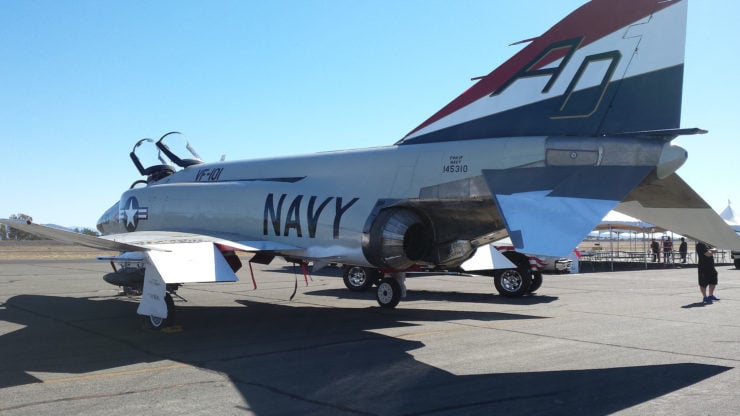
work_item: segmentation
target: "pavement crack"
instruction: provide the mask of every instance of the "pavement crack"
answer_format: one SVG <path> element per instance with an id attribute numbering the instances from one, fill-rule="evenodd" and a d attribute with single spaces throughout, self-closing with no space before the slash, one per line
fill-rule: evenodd
<path id="1" fill-rule="evenodd" d="M 495 404 L 525 400 L 530 400 L 539 398 L 556 397 L 563 392 L 551 392 L 547 393 L 529 395 L 511 396 L 489 400 L 484 400 L 472 402 L 468 402 L 464 404 L 439 407 L 437 408 L 424 411 L 404 414 L 401 416 L 413 416 L 430 415 L 439 413 L 450 414 L 463 414 L 465 409 L 468 409 Z"/>
<path id="2" fill-rule="evenodd" d="M 204 385 L 209 384 L 223 383 L 222 379 L 212 381 L 203 381 L 188 383 L 180 383 L 172 385 L 153 388 L 132 390 L 114 393 L 74 396 L 22 404 L 8 407 L 0 407 L 0 412 L 31 408 L 37 406 L 58 403 L 110 398 L 126 396 L 144 393 L 148 394 L 153 392 L 171 390 L 180 388 L 186 386 Z"/>
<path id="3" fill-rule="evenodd" d="M 378 414 L 360 410 L 324 401 L 313 399 L 287 391 L 267 384 L 254 382 L 245 381 L 234 377 L 232 377 L 232 382 L 236 384 L 264 389 L 273 393 L 289 398 L 307 403 L 329 408 L 340 411 L 353 414 L 367 416 L 378 416 Z"/>

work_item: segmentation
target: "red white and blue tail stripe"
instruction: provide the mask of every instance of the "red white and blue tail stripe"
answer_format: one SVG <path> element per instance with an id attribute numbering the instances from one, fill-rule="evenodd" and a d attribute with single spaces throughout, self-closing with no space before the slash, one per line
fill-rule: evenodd
<path id="1" fill-rule="evenodd" d="M 397 144 L 411 144 L 485 138 L 551 135 L 596 136 L 644 131 L 677 129 L 680 122 L 687 7 L 687 0 L 593 0 L 573 12 L 511 58 L 409 133 Z"/>

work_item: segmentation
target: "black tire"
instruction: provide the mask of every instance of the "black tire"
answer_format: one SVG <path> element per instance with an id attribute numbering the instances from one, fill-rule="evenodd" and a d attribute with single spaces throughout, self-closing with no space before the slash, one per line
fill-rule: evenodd
<path id="1" fill-rule="evenodd" d="M 401 295 L 401 287 L 399 283 L 395 278 L 388 277 L 382 279 L 378 285 L 376 298 L 379 305 L 384 308 L 395 308 L 400 301 Z"/>
<path id="2" fill-rule="evenodd" d="M 170 326 L 174 324 L 175 320 L 175 306 L 174 301 L 170 293 L 166 293 L 165 297 L 165 301 L 167 308 L 168 313 L 168 317 L 166 319 L 165 325 Z"/>
<path id="3" fill-rule="evenodd" d="M 734 264 L 736 268 L 736 269 L 740 269 L 740 259 L 734 259 Z"/>
<path id="4" fill-rule="evenodd" d="M 343 269 L 343 280 L 346 287 L 351 291 L 359 292 L 368 290 L 372 285 L 377 283 L 380 277 L 380 271 L 377 269 L 366 267 L 346 265 Z"/>
<path id="5" fill-rule="evenodd" d="M 502 252 L 505 257 L 517 266 L 517 269 L 507 269 L 494 272 L 494 284 L 499 294 L 505 297 L 520 297 L 529 292 L 533 281 L 532 272 L 527 255 L 512 251 Z"/>
<path id="6" fill-rule="evenodd" d="M 543 276 L 541 272 L 534 272 L 533 275 L 531 283 L 529 290 L 529 294 L 534 292 L 540 288 L 543 282 Z"/>
<path id="7" fill-rule="evenodd" d="M 144 317 L 145 324 L 148 329 L 157 331 L 167 326 L 171 326 L 174 322 L 175 310 L 175 305 L 170 293 L 165 293 L 165 303 L 167 307 L 167 318 L 161 318 L 150 315 Z"/>

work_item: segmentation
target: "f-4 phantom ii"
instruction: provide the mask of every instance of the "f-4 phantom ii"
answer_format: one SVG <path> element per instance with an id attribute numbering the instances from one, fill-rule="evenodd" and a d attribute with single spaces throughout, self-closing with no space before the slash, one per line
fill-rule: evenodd
<path id="1" fill-rule="evenodd" d="M 382 307 L 396 307 L 405 290 L 403 272 L 420 267 L 455 268 L 473 255 L 476 248 L 508 235 L 518 253 L 566 256 L 611 209 L 719 247 L 740 249 L 740 240 L 717 215 L 675 172 L 687 159 L 687 151 L 670 143 L 676 136 L 703 133 L 702 129 L 680 127 L 687 7 L 688 0 L 593 0 L 580 7 L 539 37 L 522 41 L 528 45 L 394 144 L 387 147 L 255 160 L 204 163 L 194 152 L 185 159 L 166 146 L 174 135 L 167 135 L 155 143 L 166 163 L 144 166 L 133 151 L 131 157 L 144 178 L 127 191 L 97 222 L 102 237 L 81 236 L 32 224 L 9 224 L 22 230 L 93 247 L 122 252 L 112 260 L 125 265 L 106 277 L 107 281 L 140 285 L 143 292 L 138 312 L 157 328 L 173 313 L 170 293 L 183 283 L 235 281 L 240 262 L 235 251 L 255 252 L 252 262 L 267 262 L 277 255 L 319 267 L 331 263 L 359 266 L 380 276 L 376 298 Z M 533 282 L 526 255 L 516 254 L 493 259 L 501 293 L 515 296 L 527 293 Z"/>

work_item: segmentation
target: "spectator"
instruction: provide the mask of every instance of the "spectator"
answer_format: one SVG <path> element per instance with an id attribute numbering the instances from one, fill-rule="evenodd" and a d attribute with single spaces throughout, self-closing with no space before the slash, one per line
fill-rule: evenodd
<path id="1" fill-rule="evenodd" d="M 664 236 L 663 245 L 664 263 L 667 264 L 671 262 L 672 262 L 672 248 L 673 244 L 669 236 Z"/>
<path id="2" fill-rule="evenodd" d="M 659 262 L 660 260 L 660 246 L 658 242 L 657 242 L 655 238 L 653 238 L 651 244 L 651 248 L 653 256 L 652 261 L 655 262 Z"/>
<path id="3" fill-rule="evenodd" d="M 718 274 L 714 265 L 713 249 L 710 249 L 704 242 L 697 242 L 696 247 L 696 253 L 698 257 L 698 279 L 700 290 L 702 294 L 704 304 L 711 304 L 715 301 L 721 300 L 713 295 L 715 288 L 718 283 Z"/>

